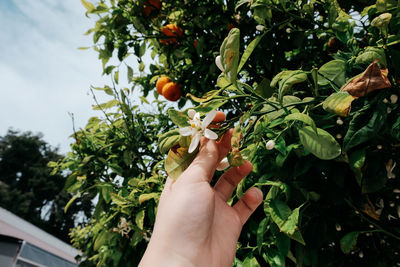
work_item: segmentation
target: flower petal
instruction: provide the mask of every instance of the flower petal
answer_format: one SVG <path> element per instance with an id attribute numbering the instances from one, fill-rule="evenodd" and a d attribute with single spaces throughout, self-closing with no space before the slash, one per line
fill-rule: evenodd
<path id="1" fill-rule="evenodd" d="M 205 129 L 212 121 L 214 119 L 216 115 L 216 110 L 213 110 L 207 114 L 202 123 L 202 129 Z"/>
<path id="2" fill-rule="evenodd" d="M 185 128 L 180 128 L 179 131 L 180 135 L 185 136 L 189 136 L 194 134 L 194 130 L 193 132 L 194 129 L 190 127 L 183 127 Z"/>
<path id="3" fill-rule="evenodd" d="M 205 129 L 204 134 L 205 137 L 211 140 L 214 140 L 218 138 L 218 135 L 214 132 L 209 129 Z"/>
<path id="4" fill-rule="evenodd" d="M 188 113 L 188 116 L 192 119 L 193 119 L 196 113 L 197 112 L 193 109 L 189 109 L 187 113 Z"/>
<path id="5" fill-rule="evenodd" d="M 198 133 L 194 135 L 191 141 L 188 151 L 188 153 L 192 153 L 197 147 L 200 141 L 200 138 L 202 136 Z"/>
<path id="6" fill-rule="evenodd" d="M 224 68 L 221 61 L 221 56 L 217 56 L 215 59 L 215 63 L 218 68 L 223 72 L 224 70 Z"/>
<path id="7" fill-rule="evenodd" d="M 216 170 L 221 171 L 222 171 L 229 167 L 230 165 L 228 160 L 226 156 L 225 158 L 222 159 L 221 162 L 217 165 Z"/>

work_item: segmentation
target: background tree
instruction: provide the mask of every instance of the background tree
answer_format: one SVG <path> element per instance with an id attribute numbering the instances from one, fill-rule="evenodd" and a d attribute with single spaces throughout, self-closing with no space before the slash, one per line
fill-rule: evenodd
<path id="1" fill-rule="evenodd" d="M 111 101 L 93 106 L 104 115 L 90 119 L 86 127 L 76 132 L 71 154 L 55 166 L 72 171 L 66 186 L 74 196 L 69 203 L 90 195 L 99 199 L 90 223 L 71 232 L 74 245 L 84 251 L 82 265 L 135 266 L 143 254 L 153 226 L 157 203 L 167 173 L 176 179 L 193 159 L 197 151 L 188 154 L 190 137 L 181 137 L 178 128 L 188 127 L 189 111 L 168 109 L 163 99 L 177 100 L 179 109 L 188 104 L 202 116 L 214 109 L 223 109 L 227 114 L 227 120 L 215 131 L 221 136 L 228 128 L 235 127 L 232 150 L 228 157 L 231 166 L 239 165 L 244 157 L 254 165 L 253 173 L 240 183 L 230 202 L 235 203 L 250 186 L 259 186 L 264 192 L 264 206 L 256 211 L 245 226 L 239 240 L 234 266 L 342 266 L 346 265 L 391 266 L 399 263 L 400 232 L 399 173 L 400 110 L 398 101 L 400 60 L 400 22 L 398 1 L 389 0 L 367 1 L 304 0 L 208 1 L 144 1 L 116 0 L 93 2 L 82 0 L 88 15 L 99 17 L 94 26 L 87 34 L 93 34 L 94 50 L 98 52 L 105 74 L 111 76 L 112 86 L 92 87 L 111 96 Z M 151 114 L 139 111 L 136 94 L 140 91 L 142 102 L 150 92 L 158 99 L 152 105 L 159 109 Z M 118 88 L 124 73 L 132 88 Z M 132 68 L 132 60 L 138 60 L 139 70 Z M 145 55 L 151 55 L 151 62 L 143 62 Z"/>
<path id="2" fill-rule="evenodd" d="M 78 206 L 78 202 L 69 210 L 67 214 L 64 214 L 64 208 L 71 196 L 63 189 L 67 175 L 60 172 L 52 173 L 52 168 L 47 166 L 50 161 L 56 161 L 64 158 L 58 152 L 43 140 L 41 134 L 34 134 L 30 132 L 21 132 L 9 130 L 5 136 L 0 137 L 0 205 L 4 208 L 32 223 L 53 235 L 69 243 L 69 239 L 68 234 L 70 229 L 76 226 L 78 221 L 84 222 L 90 215 L 91 207 L 91 199 L 83 200 Z M 78 210 L 82 213 L 77 214 Z"/>

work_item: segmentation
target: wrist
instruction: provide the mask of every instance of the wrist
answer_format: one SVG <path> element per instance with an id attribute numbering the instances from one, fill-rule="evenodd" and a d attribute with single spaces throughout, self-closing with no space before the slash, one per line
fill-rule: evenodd
<path id="1" fill-rule="evenodd" d="M 172 244 L 168 245 L 170 246 L 163 245 L 159 242 L 156 241 L 152 238 L 149 243 L 144 255 L 138 267 L 152 267 L 156 266 L 163 267 L 194 267 L 198 266 L 189 259 L 170 248 Z"/>

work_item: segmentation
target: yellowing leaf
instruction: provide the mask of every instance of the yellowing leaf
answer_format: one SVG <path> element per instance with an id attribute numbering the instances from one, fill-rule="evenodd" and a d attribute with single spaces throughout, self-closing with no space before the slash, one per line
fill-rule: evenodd
<path id="1" fill-rule="evenodd" d="M 194 159 L 197 153 L 193 152 L 194 153 L 188 153 L 188 149 L 180 147 L 176 149 L 170 149 L 170 150 L 165 161 L 165 169 L 168 174 L 169 177 L 173 179 L 177 179 L 191 163 Z"/>
<path id="2" fill-rule="evenodd" d="M 338 115 L 343 117 L 347 117 L 349 115 L 351 108 L 351 104 L 353 100 L 357 98 L 357 97 L 352 96 L 347 92 L 341 91 L 343 92 L 334 93 L 327 98 L 323 103 L 323 108 L 328 112 L 334 113 Z"/>

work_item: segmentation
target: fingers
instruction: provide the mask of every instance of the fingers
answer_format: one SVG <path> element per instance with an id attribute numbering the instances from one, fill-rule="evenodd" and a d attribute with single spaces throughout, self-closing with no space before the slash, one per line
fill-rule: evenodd
<path id="1" fill-rule="evenodd" d="M 252 171 L 252 166 L 251 164 L 248 160 L 246 163 L 238 167 L 233 167 L 231 168 L 220 177 L 216 184 L 214 188 L 215 190 L 225 202 L 228 201 L 234 190 L 237 186 L 240 181 Z"/>
<path id="2" fill-rule="evenodd" d="M 241 224 L 244 225 L 250 216 L 261 203 L 263 199 L 263 194 L 261 190 L 255 187 L 249 189 L 246 193 L 233 207 L 233 208 L 237 213 L 239 217 Z"/>
<path id="3" fill-rule="evenodd" d="M 202 138 L 200 146 L 200 150 L 198 154 L 190 166 L 186 169 L 184 177 L 191 177 L 188 179 L 197 180 L 210 181 L 215 171 L 217 165 L 222 159 L 229 152 L 230 148 L 230 141 L 232 134 L 232 130 L 228 130 L 218 143 L 213 140 L 209 140 L 205 138 Z"/>

